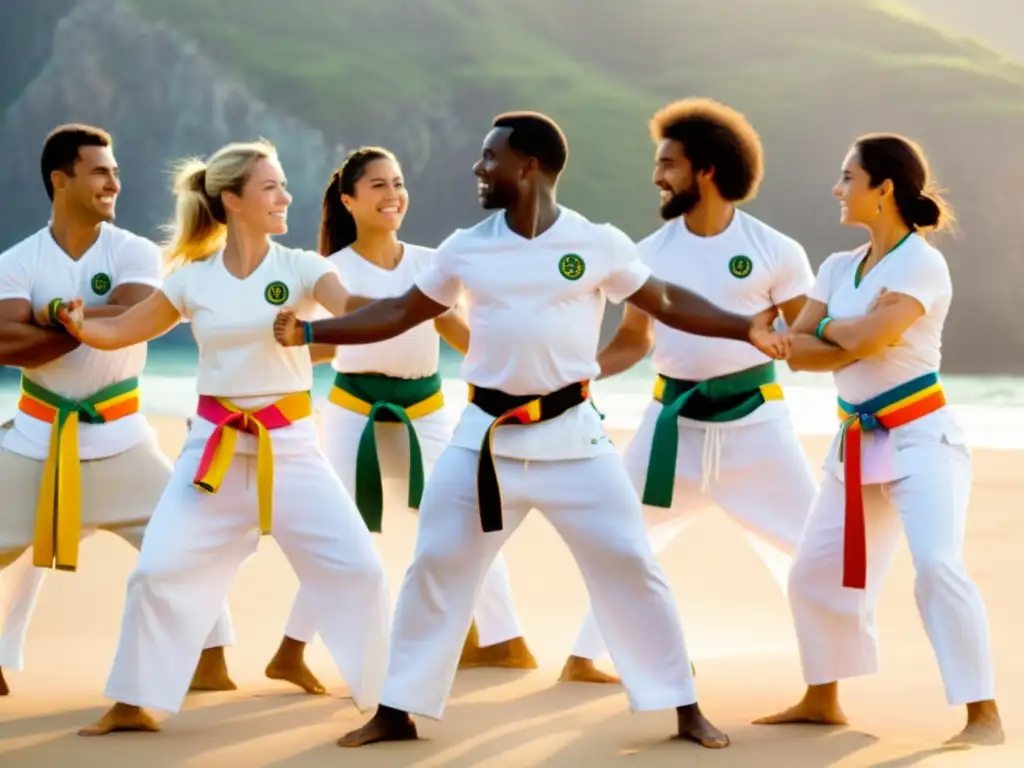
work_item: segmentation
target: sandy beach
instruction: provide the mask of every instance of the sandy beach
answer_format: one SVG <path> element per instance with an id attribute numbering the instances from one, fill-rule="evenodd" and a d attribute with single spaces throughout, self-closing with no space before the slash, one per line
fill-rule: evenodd
<path id="1" fill-rule="evenodd" d="M 795 641 L 785 600 L 739 529 L 717 511 L 703 517 L 661 556 L 681 610 L 704 711 L 733 738 L 733 746 L 718 753 L 668 739 L 675 726 L 672 712 L 630 715 L 621 687 L 556 683 L 586 608 L 585 588 L 567 549 L 541 515 L 533 514 L 506 547 L 518 612 L 541 669 L 527 673 L 499 670 L 460 671 L 444 721 L 419 720 L 421 742 L 343 750 L 334 745 L 335 738 L 366 720 L 347 697 L 345 687 L 319 640 L 308 651 L 309 664 L 329 688 L 329 696 L 311 697 L 263 677 L 263 668 L 277 646 L 298 583 L 277 546 L 268 538 L 239 574 L 230 596 L 239 643 L 227 653 L 238 692 L 190 695 L 181 714 L 165 720 L 161 734 L 117 734 L 96 740 L 77 737 L 74 730 L 98 717 L 106 706 L 102 691 L 116 645 L 126 581 L 137 555 L 125 544 L 107 533 L 86 540 L 78 574 L 50 573 L 29 634 L 25 672 L 6 674 L 13 694 L 0 700 L 0 767 L 123 766 L 210 768 L 273 766 L 337 766 L 431 768 L 466 766 L 745 766 L 791 768 L 827 766 L 1022 766 L 1024 760 L 1024 621 L 1011 603 L 1024 547 L 1024 462 L 1020 453 L 975 451 L 975 480 L 965 558 L 986 600 L 992 626 L 998 690 L 1008 740 L 1005 747 L 941 750 L 941 742 L 962 726 L 963 710 L 946 706 L 937 668 L 913 600 L 913 569 L 902 545 L 881 599 L 880 628 L 884 669 L 878 676 L 845 683 L 843 701 L 852 726 L 834 729 L 797 726 L 771 728 L 750 725 L 752 719 L 794 702 L 803 690 Z M 415 518 L 411 515 L 388 516 L 379 546 L 396 592 L 414 544 Z M 175 456 L 185 433 L 182 421 L 151 417 L 166 452 Z M 828 445 L 827 440 L 809 437 L 803 443 L 816 467 Z M 625 445 L 629 434 L 616 432 L 616 444 Z"/>

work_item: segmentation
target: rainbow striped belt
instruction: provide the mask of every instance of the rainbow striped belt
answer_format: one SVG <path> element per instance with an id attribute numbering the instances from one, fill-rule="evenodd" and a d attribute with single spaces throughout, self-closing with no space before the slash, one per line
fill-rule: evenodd
<path id="1" fill-rule="evenodd" d="M 703 422 L 718 423 L 733 421 L 748 415 L 769 400 L 783 400 L 783 392 L 776 380 L 774 361 L 703 381 L 687 381 L 659 375 L 655 381 L 653 397 L 664 405 L 657 417 L 653 434 L 642 502 L 647 505 L 669 508 L 672 503 L 678 447 L 678 420 L 681 416 Z"/>
<path id="2" fill-rule="evenodd" d="M 364 415 L 368 419 L 360 438 L 356 460 L 355 502 L 369 530 L 378 533 L 382 531 L 383 500 L 382 480 L 376 441 L 375 422 L 403 423 L 408 431 L 410 453 L 408 507 L 419 509 L 425 483 L 425 475 L 421 449 L 416 431 L 411 421 L 442 409 L 444 402 L 440 373 L 417 379 L 401 379 L 378 374 L 355 374 L 338 372 L 328 399 L 337 406 Z"/>
<path id="3" fill-rule="evenodd" d="M 493 457 L 494 430 L 500 426 L 510 424 L 528 425 L 548 421 L 585 402 L 589 397 L 589 380 L 575 383 L 545 395 L 531 395 L 515 396 L 497 390 L 481 388 L 470 384 L 468 388 L 468 400 L 494 418 L 483 436 L 478 464 L 477 483 L 479 511 L 483 532 L 501 531 L 503 527 L 501 495 Z"/>
<path id="4" fill-rule="evenodd" d="M 242 410 L 226 399 L 205 395 L 199 397 L 197 415 L 216 426 L 207 442 L 192 483 L 198 488 L 209 493 L 217 493 L 234 456 L 237 432 L 245 432 L 257 436 L 257 490 L 259 526 L 262 536 L 272 532 L 273 480 L 274 482 L 273 449 L 269 431 L 288 426 L 313 414 L 310 392 L 298 392 L 286 396 L 269 405 L 254 411 Z"/>
<path id="5" fill-rule="evenodd" d="M 78 426 L 80 422 L 94 424 L 110 423 L 140 411 L 138 379 L 133 377 L 106 387 L 80 402 L 65 398 L 40 386 L 23 375 L 21 379 L 22 394 L 18 407 L 24 414 L 52 424 L 48 457 L 45 462 L 37 505 L 33 551 L 33 563 L 36 567 L 75 571 L 77 567 L 82 518 L 81 460 L 79 455 Z"/>
<path id="6" fill-rule="evenodd" d="M 845 518 L 843 564 L 843 587 L 862 589 L 866 587 L 867 553 L 861 470 L 861 433 L 879 428 L 891 430 L 945 407 L 946 401 L 937 371 L 919 377 L 880 394 L 861 405 L 853 405 L 838 397 L 838 415 L 842 422 L 838 457 L 844 466 L 845 502 Z"/>

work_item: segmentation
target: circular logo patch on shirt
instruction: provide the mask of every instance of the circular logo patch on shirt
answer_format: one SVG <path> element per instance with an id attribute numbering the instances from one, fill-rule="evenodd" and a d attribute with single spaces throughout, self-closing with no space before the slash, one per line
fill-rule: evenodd
<path id="1" fill-rule="evenodd" d="M 744 278 L 750 275 L 752 268 L 752 262 L 750 258 L 744 255 L 736 255 L 730 259 L 728 266 L 731 274 L 737 278 Z"/>
<path id="2" fill-rule="evenodd" d="M 264 294 L 266 301 L 272 305 L 279 306 L 283 304 L 288 300 L 289 294 L 289 290 L 286 284 L 280 281 L 274 281 L 267 285 Z"/>
<path id="3" fill-rule="evenodd" d="M 111 290 L 112 284 L 111 278 L 106 274 L 101 272 L 94 275 L 91 279 L 90 284 L 92 292 L 98 296 L 102 296 L 106 294 Z"/>
<path id="4" fill-rule="evenodd" d="M 569 280 L 577 280 L 582 277 L 585 271 L 585 264 L 582 258 L 578 254 L 570 253 L 562 256 L 559 262 L 559 271 L 562 276 Z"/>

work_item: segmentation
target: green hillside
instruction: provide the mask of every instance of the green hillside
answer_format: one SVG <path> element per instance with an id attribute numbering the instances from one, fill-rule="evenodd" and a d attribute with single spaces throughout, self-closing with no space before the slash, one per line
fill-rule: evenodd
<path id="1" fill-rule="evenodd" d="M 650 151 L 645 122 L 650 113 L 666 100 L 692 94 L 709 94 L 742 107 L 766 134 L 786 123 L 847 114 L 880 103 L 930 119 L 1024 112 L 1024 70 L 972 41 L 948 36 L 895 4 L 862 0 L 826 4 L 816 0 L 640 0 L 627 4 L 550 0 L 429 0 L 291 0 L 285 4 L 256 0 L 132 0 L 145 15 L 180 28 L 264 99 L 333 134 L 368 135 L 401 104 L 477 98 L 500 109 L 533 107 L 558 118 L 570 137 L 571 157 L 563 195 L 593 217 L 612 218 L 636 235 L 645 232 L 651 224 Z M 829 146 L 829 174 L 839 161 L 843 146 Z"/>

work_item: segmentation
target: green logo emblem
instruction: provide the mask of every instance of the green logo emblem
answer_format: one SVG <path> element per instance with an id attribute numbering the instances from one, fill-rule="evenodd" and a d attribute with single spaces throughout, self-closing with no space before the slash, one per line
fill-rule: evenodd
<path id="1" fill-rule="evenodd" d="M 289 297 L 289 289 L 285 283 L 278 281 L 274 281 L 267 285 L 264 294 L 266 301 L 272 305 L 279 306 L 285 303 Z"/>
<path id="2" fill-rule="evenodd" d="M 575 281 L 582 277 L 585 271 L 585 264 L 582 258 L 578 254 L 570 253 L 562 256 L 559 262 L 559 271 L 562 276 L 569 280 Z"/>
<path id="3" fill-rule="evenodd" d="M 750 275 L 752 270 L 752 262 L 750 258 L 744 255 L 736 255 L 730 259 L 728 266 L 731 274 L 737 278 L 744 278 Z"/>
<path id="4" fill-rule="evenodd" d="M 112 283 L 111 278 L 106 274 L 101 272 L 94 275 L 91 279 L 90 284 L 92 292 L 98 296 L 102 296 L 108 293 L 112 287 Z"/>

